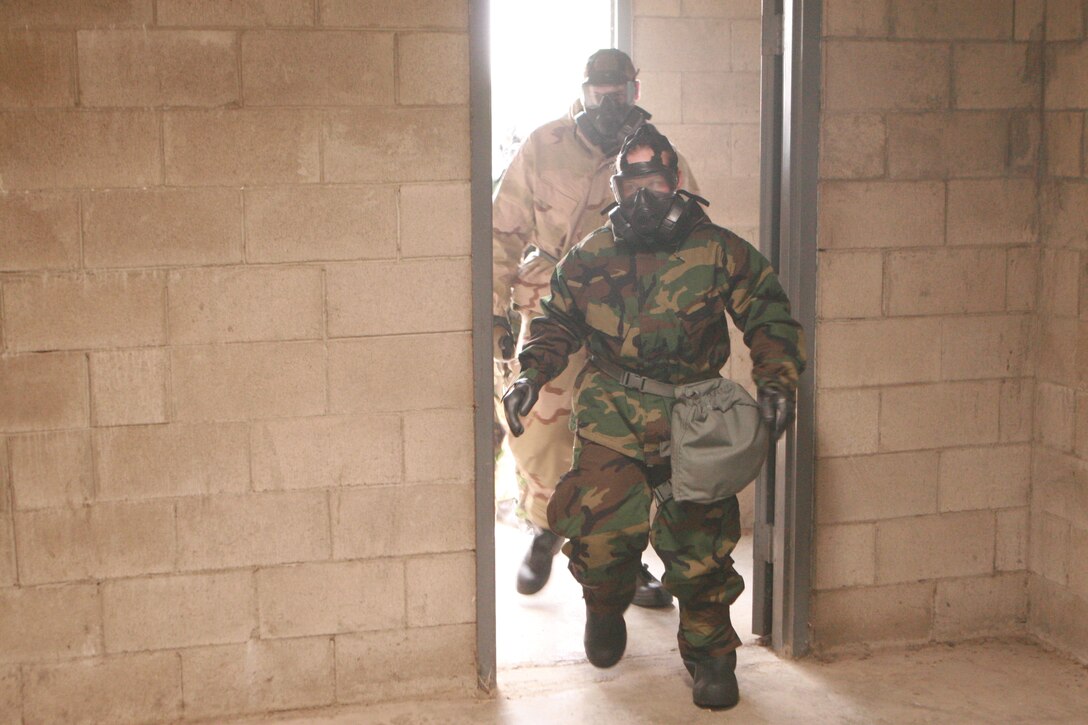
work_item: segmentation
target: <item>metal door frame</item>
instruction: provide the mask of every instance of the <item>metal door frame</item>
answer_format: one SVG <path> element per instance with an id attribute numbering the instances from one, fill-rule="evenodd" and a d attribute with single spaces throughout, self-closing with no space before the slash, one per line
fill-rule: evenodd
<path id="1" fill-rule="evenodd" d="M 769 635 L 772 648 L 783 656 L 800 657 L 810 649 L 815 443 L 814 414 L 814 388 L 817 263 L 816 230 L 821 59 L 820 46 L 823 0 L 763 0 L 763 27 L 761 137 L 761 250 L 772 262 L 792 303 L 793 313 L 806 332 L 809 364 L 799 384 L 796 423 L 779 442 L 757 484 L 754 542 L 753 629 L 756 634 Z"/>

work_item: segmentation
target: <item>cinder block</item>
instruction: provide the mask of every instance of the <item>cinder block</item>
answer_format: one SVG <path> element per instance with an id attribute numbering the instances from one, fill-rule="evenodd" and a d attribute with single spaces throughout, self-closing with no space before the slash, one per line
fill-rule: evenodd
<path id="1" fill-rule="evenodd" d="M 165 343 L 165 279 L 157 272 L 141 271 L 128 273 L 102 273 L 42 276 L 9 281 L 4 285 L 5 345 L 11 351 L 37 351 L 155 345 Z"/>
<path id="2" fill-rule="evenodd" d="M 821 319 L 878 317 L 882 315 L 883 284 L 883 255 L 879 252 L 819 252 L 819 267 L 818 314 Z"/>
<path id="3" fill-rule="evenodd" d="M 33 31 L 23 28 L 0 31 L 0 108 L 72 106 L 74 102 L 74 89 L 72 84 L 74 49 L 73 39 L 70 33 L 46 31 Z"/>
<path id="4" fill-rule="evenodd" d="M 164 26 L 258 27 L 273 26 L 305 26 L 314 24 L 314 5 L 311 0 L 157 0 L 157 25 Z"/>
<path id="5" fill-rule="evenodd" d="M 967 43 L 956 46 L 953 54 L 954 66 L 955 109 L 1038 108 L 1041 104 L 1041 85 L 1043 77 L 1043 59 L 1041 50 L 1026 43 Z"/>
<path id="6" fill-rule="evenodd" d="M 1088 248 L 1088 183 L 1078 181 L 1056 181 L 1045 185 L 1043 193 L 1043 242 L 1051 246 L 1064 246 L 1083 250 Z"/>
<path id="7" fill-rule="evenodd" d="M 760 18 L 761 6 L 759 0 L 734 0 L 724 3 L 717 0 L 681 0 L 682 14 L 686 17 L 756 18 Z"/>
<path id="8" fill-rule="evenodd" d="M 938 509 L 938 478 L 939 454 L 935 451 L 821 459 L 817 466 L 816 520 L 821 524 L 884 519 L 936 513 Z"/>
<path id="9" fill-rule="evenodd" d="M 878 447 L 880 396 L 879 391 L 874 389 L 857 390 L 820 390 L 817 396 L 817 453 L 819 457 L 853 455 L 875 453 Z"/>
<path id="10" fill-rule="evenodd" d="M 940 245 L 944 243 L 945 215 L 945 186 L 938 182 L 825 182 L 820 184 L 818 232 L 820 248 L 860 248 Z"/>
<path id="11" fill-rule="evenodd" d="M 1001 385 L 999 381 L 927 384 L 884 389 L 881 394 L 880 447 L 883 451 L 907 450 L 993 443 L 998 440 L 998 417 L 1000 390 Z"/>
<path id="12" fill-rule="evenodd" d="M 1084 37 L 1084 13 L 1083 3 L 1079 0 L 1048 0 L 1046 14 L 1046 41 L 1077 40 Z"/>
<path id="13" fill-rule="evenodd" d="M 400 190 L 400 249 L 403 257 L 450 256 L 467 256 L 471 250 L 471 231 L 469 185 L 465 183 L 450 184 L 435 184 L 401 185 Z M 393 239 L 382 237 L 383 246 Z M 383 254 L 376 256 L 388 257 L 392 254 Z"/>
<path id="14" fill-rule="evenodd" d="M 148 186 L 161 183 L 158 115 L 152 111 L 111 110 L 107 111 L 25 111 L 14 113 L 0 113 L 0 172 L 6 189 Z"/>
<path id="15" fill-rule="evenodd" d="M 761 92 L 759 73 L 695 72 L 681 73 L 682 115 L 683 123 L 758 123 Z"/>
<path id="16" fill-rule="evenodd" d="M 877 524 L 876 539 L 876 582 L 886 584 L 947 577 L 968 576 L 993 572 L 994 565 L 995 539 L 995 521 L 991 511 L 953 513 L 882 521 Z"/>
<path id="17" fill-rule="evenodd" d="M 1044 512 L 1033 513 L 1031 522 L 1030 551 L 1029 566 L 1031 571 L 1059 585 L 1067 586 L 1070 567 L 1070 525 L 1068 521 Z"/>
<path id="18" fill-rule="evenodd" d="M 713 218 L 716 224 L 732 229 L 758 226 L 760 205 L 758 182 L 752 179 L 699 179 L 700 188 L 698 193 L 708 199 L 713 205 Z"/>
<path id="19" fill-rule="evenodd" d="M 107 652 L 161 649 L 247 641 L 257 624 L 255 615 L 256 607 L 253 574 L 249 570 L 225 573 L 141 578 L 107 581 L 102 584 L 105 641 Z"/>
<path id="20" fill-rule="evenodd" d="M 731 70 L 730 23 L 725 19 L 690 19 L 647 17 L 635 17 L 633 31 L 634 45 L 638 49 L 638 63 L 656 71 L 723 72 Z"/>
<path id="21" fill-rule="evenodd" d="M 1070 562 L 1085 562 L 1088 557 L 1088 529 L 1072 526 L 1070 533 Z M 1085 571 L 1085 567 L 1074 564 L 1069 570 L 1069 587 L 1071 592 L 1082 600 L 1088 601 L 1088 572 Z"/>
<path id="22" fill-rule="evenodd" d="M 402 460 L 404 456 L 400 420 L 396 415 L 311 418 L 253 423 L 251 434 L 253 482 L 256 490 L 275 490 L 351 486 L 399 482 L 402 478 Z"/>
<path id="23" fill-rule="evenodd" d="M 317 339 L 323 336 L 322 270 L 317 267 L 228 267 L 171 271 L 168 277 L 170 341 L 175 344 L 191 344 L 272 340 Z"/>
<path id="24" fill-rule="evenodd" d="M 1084 120 L 1084 112 L 1076 111 L 1050 112 L 1045 114 L 1046 172 L 1050 177 L 1082 177 L 1082 151 Z"/>
<path id="25" fill-rule="evenodd" d="M 450 624 L 473 623 L 476 617 L 475 557 L 472 552 L 459 552 L 451 554 L 409 559 L 406 564 L 408 626 L 413 627 L 423 627 Z"/>
<path id="26" fill-rule="evenodd" d="M 82 105 L 114 107 L 121 106 L 222 106 L 240 102 L 237 47 L 235 33 L 223 31 L 164 31 L 143 29 L 128 30 L 87 30 L 77 32 L 80 101 Z"/>
<path id="27" fill-rule="evenodd" d="M 1057 383 L 1069 386 L 1075 385 L 1077 356 L 1077 321 L 1070 318 L 1044 316 L 1037 319 L 1036 323 L 1038 352 L 1036 358 L 1036 373 L 1039 380 Z"/>
<path id="28" fill-rule="evenodd" d="M 1080 275 L 1080 252 L 1048 248 L 1042 250 L 1041 262 L 1039 311 L 1044 315 L 1062 317 L 1077 317 L 1078 311 Z"/>
<path id="29" fill-rule="evenodd" d="M 940 323 L 940 341 L 941 377 L 945 380 L 954 380 L 1005 377 L 1019 377 L 1030 372 L 1027 356 L 1031 337 L 1031 318 L 1025 315 L 1010 315 L 1006 316 L 989 316 L 951 317 L 943 318 Z"/>
<path id="30" fill-rule="evenodd" d="M 420 485 L 397 487 L 372 487 L 334 492 L 332 518 L 334 559 L 363 558 L 446 552 L 472 549 L 474 532 L 472 489 L 466 484 L 450 485 Z"/>
<path id="31" fill-rule="evenodd" d="M 4 725 L 23 725 L 22 692 L 21 674 L 19 667 L 0 667 L 0 722 Z"/>
<path id="32" fill-rule="evenodd" d="M 243 185 L 318 182 L 320 172 L 319 146 L 320 123 L 318 115 L 310 110 L 261 110 L 199 111 L 166 112 L 164 121 L 166 182 L 171 185 Z"/>
<path id="33" fill-rule="evenodd" d="M 399 336 L 330 342 L 328 348 L 330 413 L 338 414 L 355 412 L 402 411 L 472 405 L 472 383 L 470 337 L 464 333 L 440 334 Z"/>
<path id="34" fill-rule="evenodd" d="M 1036 440 L 1056 450 L 1072 453 L 1074 445 L 1075 391 L 1065 386 L 1041 381 L 1037 384 L 1035 399 L 1035 424 Z"/>
<path id="35" fill-rule="evenodd" d="M 905 38 L 937 39 L 941 38 L 1002 40 L 1013 37 L 1013 0 L 900 0 L 892 0 L 893 37 Z"/>
<path id="36" fill-rule="evenodd" d="M 682 81 L 680 72 L 660 72 L 640 69 L 638 76 L 640 83 L 640 97 L 637 104 L 652 113 L 654 124 L 674 124 L 682 122 Z"/>
<path id="37" fill-rule="evenodd" d="M 1077 493 L 1076 468 L 1078 463 L 1073 456 L 1041 445 L 1034 445 L 1032 462 L 1032 488 L 1033 538 L 1036 533 L 1035 528 L 1039 526 L 1041 521 L 1038 514 L 1047 513 L 1069 521 L 1075 513 Z"/>
<path id="38" fill-rule="evenodd" d="M 817 383 L 821 388 L 844 387 L 935 381 L 941 378 L 941 348 L 932 344 L 933 322 L 922 319 L 899 320 L 881 319 L 877 320 L 834 322 L 821 322 L 817 331 L 820 347 L 821 362 L 817 371 Z"/>
<path id="39" fill-rule="evenodd" d="M 91 583 L 61 586 L 8 588 L 0 589 L 0 663 L 21 663 L 62 658 L 94 656 L 101 653 L 102 625 L 97 587 Z"/>
<path id="40" fill-rule="evenodd" d="M 1088 460 L 1088 393 L 1078 393 L 1076 397 L 1076 420 L 1075 427 L 1076 431 L 1075 442 L 1075 453 L 1080 459 Z"/>
<path id="41" fill-rule="evenodd" d="M 960 639 L 985 633 L 1006 633 L 1022 629 L 1027 619 L 1027 593 L 1026 572 L 1021 571 L 993 576 L 950 580 L 937 583 L 935 606 L 935 619 L 933 635 L 939 639 Z"/>
<path id="42" fill-rule="evenodd" d="M 164 425 L 98 429 L 94 431 L 95 463 L 98 484 L 97 495 L 100 500 L 128 500 L 245 491 L 249 485 L 249 473 L 247 444 L 248 428 L 245 424 L 173 424 Z"/>
<path id="43" fill-rule="evenodd" d="M 821 130 L 820 165 L 821 179 L 836 178 L 867 178 L 882 177 L 885 172 L 885 142 L 886 130 L 883 116 L 876 114 L 824 114 Z"/>
<path id="44" fill-rule="evenodd" d="M 17 585 L 18 578 L 12 516 L 10 511 L 0 512 L 0 587 L 12 587 Z M 3 671 L 0 667 L 0 722 L 4 722 L 3 717 L 4 712 L 3 681 Z M 6 495 L 1 492 L 0 495 Z"/>
<path id="45" fill-rule="evenodd" d="M 370 262 L 330 265 L 327 270 L 328 330 L 330 337 L 465 331 L 471 329 L 471 271 L 469 259 L 447 259 L 392 262 Z"/>
<path id="46" fill-rule="evenodd" d="M 843 111 L 887 110 L 932 110 L 947 107 L 950 95 L 949 73 L 950 55 L 948 46 L 925 43 L 892 43 L 873 41 L 826 41 L 825 90 L 824 107 L 830 110 Z"/>
<path id="47" fill-rule="evenodd" d="M 405 626 L 405 576 L 404 563 L 394 558 L 359 562 L 315 563 L 258 570 L 257 577 L 261 634 L 263 638 L 291 637 L 364 631 L 400 629 Z M 466 582 L 474 587 L 474 573 L 471 569 L 465 577 Z"/>
<path id="48" fill-rule="evenodd" d="M 104 503 L 78 509 L 54 509 L 20 513 L 15 518 L 16 532 L 20 545 L 19 556 L 20 578 L 22 585 L 142 575 L 167 572 L 173 569 L 176 552 L 173 502 L 168 502 Z"/>
<path id="49" fill-rule="evenodd" d="M 79 200 L 74 194 L 42 193 L 18 194 L 0 192 L 0 266 L 1 271 L 14 271 L 77 268 L 80 264 L 79 215 Z"/>
<path id="50" fill-rule="evenodd" d="M 392 187 L 315 186 L 311 187 L 283 187 L 245 190 L 247 260 L 251 262 L 283 262 L 321 260 L 388 259 L 396 256 L 397 234 L 397 211 L 395 191 Z M 428 225 L 427 231 L 430 244 L 446 236 L 433 233 L 439 227 Z M 468 223 L 466 186 L 465 236 L 464 253 L 468 253 Z M 442 218 L 441 228 L 445 231 L 449 222 Z M 410 221 L 402 218 L 402 225 Z"/>
<path id="51" fill-rule="evenodd" d="M 84 0 L 6 0 L 0 7 L 0 23 L 19 27 L 40 26 L 92 27 L 97 26 L 150 26 L 154 22 L 152 0 L 113 0 L 89 3 Z"/>
<path id="52" fill-rule="evenodd" d="M 995 570 L 1000 571 L 1018 571 L 1026 569 L 1029 528 L 1029 509 L 1025 508 L 996 511 L 996 539 Z"/>
<path id="53" fill-rule="evenodd" d="M 88 379 L 86 359 L 82 353 L 45 353 L 39 354 L 0 357 L 0 431 L 11 432 L 85 427 L 89 424 Z"/>
<path id="54" fill-rule="evenodd" d="M 474 624 L 460 624 L 436 627 L 418 628 L 337 637 L 336 645 L 337 700 L 341 702 L 375 701 L 398 697 L 418 697 L 443 692 L 456 692 L 468 696 L 476 688 Z"/>
<path id="55" fill-rule="evenodd" d="M 334 653 L 333 642 L 329 637 L 272 642 L 253 640 L 245 644 L 182 651 L 181 660 L 185 684 L 185 714 L 190 717 L 224 716 L 241 712 L 257 712 L 314 707 L 331 704 L 335 701 Z"/>
<path id="56" fill-rule="evenodd" d="M 317 342 L 298 343 L 252 343 L 218 346 L 172 348 L 172 382 L 174 410 L 177 420 L 238 420 L 271 417 L 287 417 L 317 415 L 325 412 L 326 389 L 325 346 Z"/>
<path id="57" fill-rule="evenodd" d="M 408 481 L 468 480 L 474 476 L 474 428 L 471 409 L 420 411 L 404 414 L 404 438 L 405 476 Z"/>
<path id="58" fill-rule="evenodd" d="M 949 244 L 995 245 L 1033 244 L 1038 240 L 1038 228 L 1036 215 L 1037 191 L 1033 179 L 999 179 L 995 180 L 951 180 L 948 185 L 948 223 L 947 236 Z"/>
<path id="59" fill-rule="evenodd" d="M 1005 114 L 992 112 L 895 114 L 887 116 L 889 176 L 893 178 L 918 179 L 1000 176 L 1006 175 L 1011 146 L 1009 117 Z"/>
<path id="60" fill-rule="evenodd" d="M 945 450 L 941 452 L 940 477 L 940 510 L 944 512 L 951 511 L 1021 507 L 1028 505 L 1031 474 L 1031 449 L 1028 444 L 1009 446 Z"/>
<path id="61" fill-rule="evenodd" d="M 469 100 L 469 45 L 467 33 L 399 33 L 397 37 L 397 100 L 400 105 L 434 105 L 467 104 Z"/>
<path id="62" fill-rule="evenodd" d="M 760 127 L 754 124 L 732 125 L 731 150 L 732 159 L 731 176 L 756 180 L 760 173 Z"/>
<path id="63" fill-rule="evenodd" d="M 89 502 L 94 494 L 90 435 L 87 430 L 12 436 L 8 438 L 10 457 L 10 474 L 15 508 L 19 510 L 54 507 L 77 507 Z"/>
<path id="64" fill-rule="evenodd" d="M 1005 304 L 1005 287 L 1006 261 L 1004 251 L 991 248 L 969 248 L 964 249 L 918 250 L 891 253 L 885 258 L 887 312 L 892 315 L 954 314 L 1003 311 Z"/>
<path id="65" fill-rule="evenodd" d="M 1029 629 L 1033 634 L 1049 644 L 1064 651 L 1079 653 L 1083 658 L 1083 653 L 1088 652 L 1088 602 L 1076 596 L 1066 588 L 1048 581 L 1041 577 L 1029 574 L 1029 598 L 1032 604 L 1029 616 Z"/>
<path id="66" fill-rule="evenodd" d="M 253 494 L 238 496 L 217 496 L 179 500 L 177 512 L 178 542 L 178 566 L 182 569 L 211 569 L 308 561 L 327 559 L 331 550 L 329 524 L 328 499 L 323 491 Z"/>
<path id="67" fill-rule="evenodd" d="M 1067 109 L 1074 110 L 1088 108 L 1088 83 L 1085 79 L 1088 75 L 1088 43 L 1061 43 L 1052 45 L 1047 49 L 1046 74 L 1046 106 L 1048 111 Z"/>
<path id="68" fill-rule="evenodd" d="M 64 663 L 28 667 L 26 674 L 24 709 L 26 723 L 74 722 L 87 723 L 101 722 L 128 723 L 175 720 L 181 717 L 182 697 L 181 661 L 172 651 L 78 660 Z"/>
<path id="69" fill-rule="evenodd" d="M 1037 246 L 1008 249 L 1007 257 L 1006 308 L 1011 312 L 1015 311 L 1026 312 L 1034 310 L 1036 305 L 1036 283 L 1038 275 L 1040 254 Z"/>
<path id="70" fill-rule="evenodd" d="M 681 0 L 634 0 L 633 9 L 633 15 L 637 17 L 651 16 L 658 17 L 679 17 L 681 10 Z"/>
<path id="71" fill-rule="evenodd" d="M 374 33 L 347 31 L 298 31 L 265 30 L 244 33 L 242 37 L 242 76 L 246 106 L 308 106 L 391 105 L 394 100 L 394 37 L 392 33 Z"/>
<path id="72" fill-rule="evenodd" d="M 820 525 L 815 532 L 815 588 L 819 590 L 871 585 L 875 582 L 875 536 L 876 526 L 872 524 L 850 524 L 835 526 Z"/>
<path id="73" fill-rule="evenodd" d="M 735 20 L 730 23 L 731 35 L 731 70 L 745 72 L 759 72 L 761 67 L 762 37 L 762 25 L 759 19 L 753 20 Z"/>
<path id="74" fill-rule="evenodd" d="M 828 0 L 824 7 L 824 37 L 869 37 L 880 38 L 887 37 L 890 29 L 889 0 Z"/>
<path id="75" fill-rule="evenodd" d="M 933 604 L 935 584 L 931 581 L 893 586 L 856 588 L 817 592 L 814 596 L 813 611 L 813 636 L 818 648 L 828 648 L 855 643 L 871 643 L 883 641 L 923 641 L 928 639 L 934 616 Z"/>
<path id="76" fill-rule="evenodd" d="M 320 0 L 319 15 L 322 25 L 336 27 L 424 28 L 422 27 L 468 29 L 468 4 L 466 0 L 402 0 L 396 3 L 389 3 L 382 0 Z"/>
<path id="77" fill-rule="evenodd" d="M 325 180 L 332 182 L 380 182 L 442 180 L 464 180 L 469 176 L 468 118 L 467 109 L 391 108 L 375 108 L 330 113 L 324 141 Z"/>
<path id="78" fill-rule="evenodd" d="M 222 264 L 242 261 L 242 206 L 240 194 L 235 189 L 209 188 L 205 189 L 150 189 L 91 192 L 83 196 L 83 226 L 85 263 L 89 267 L 129 267 Z"/>
<path id="79" fill-rule="evenodd" d="M 166 381 L 168 376 L 166 350 L 161 348 L 90 353 L 92 419 L 95 426 L 165 423 L 167 419 L 166 392 Z"/>
<path id="80" fill-rule="evenodd" d="M 678 124 L 674 126 L 657 123 L 657 128 L 668 137 L 675 149 L 689 160 L 692 175 L 699 180 L 728 178 L 732 176 L 732 126 L 719 124 L 709 125 Z"/>
<path id="81" fill-rule="evenodd" d="M 1032 40 L 1039 41 L 1043 40 L 1045 13 L 1048 4 L 1047 0 L 1014 0 L 1015 4 L 1014 11 L 1014 40 Z"/>

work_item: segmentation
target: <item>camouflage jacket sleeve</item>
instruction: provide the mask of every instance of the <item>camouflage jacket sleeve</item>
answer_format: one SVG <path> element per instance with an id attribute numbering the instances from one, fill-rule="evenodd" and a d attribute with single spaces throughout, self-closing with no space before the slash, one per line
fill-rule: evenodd
<path id="1" fill-rule="evenodd" d="M 511 300 L 511 288 L 518 273 L 518 268 L 526 247 L 536 244 L 537 224 L 535 217 L 533 171 L 535 153 L 531 138 L 519 150 L 500 179 L 493 201 L 493 314 L 505 316 L 509 311 Z"/>
<path id="2" fill-rule="evenodd" d="M 518 358 L 522 376 L 541 386 L 558 376 L 566 367 L 569 356 L 580 348 L 586 333 L 584 322 L 570 290 L 564 268 L 576 253 L 567 255 L 553 273 L 551 280 L 551 295 L 541 302 L 545 315 L 533 318 L 530 322 L 529 335 Z"/>
<path id="3" fill-rule="evenodd" d="M 742 331 L 745 344 L 750 348 L 753 365 L 753 378 L 757 386 L 791 391 L 796 388 L 799 374 L 803 371 L 806 363 L 803 331 L 799 323 L 791 317 L 789 300 L 768 260 L 749 243 L 731 234 L 726 241 L 725 271 L 727 276 L 725 295 L 726 307 L 738 329 Z"/>

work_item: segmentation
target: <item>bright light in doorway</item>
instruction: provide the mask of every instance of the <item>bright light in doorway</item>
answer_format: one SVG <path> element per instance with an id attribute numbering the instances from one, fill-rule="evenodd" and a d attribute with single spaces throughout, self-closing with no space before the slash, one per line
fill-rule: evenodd
<path id="1" fill-rule="evenodd" d="M 493 178 L 497 178 L 509 162 L 521 141 L 535 128 L 564 114 L 578 97 L 586 58 L 596 50 L 612 46 L 612 0 L 491 0 L 492 140 Z"/>

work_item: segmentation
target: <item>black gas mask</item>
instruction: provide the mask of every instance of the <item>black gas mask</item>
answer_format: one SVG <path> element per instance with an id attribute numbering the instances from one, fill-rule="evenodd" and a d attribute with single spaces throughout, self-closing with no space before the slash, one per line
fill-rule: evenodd
<path id="1" fill-rule="evenodd" d="M 586 138 L 606 155 L 611 155 L 617 153 L 626 137 L 651 117 L 649 113 L 637 106 L 621 104 L 611 96 L 605 96 L 596 108 L 588 108 L 577 114 L 575 120 L 579 129 Z"/>

